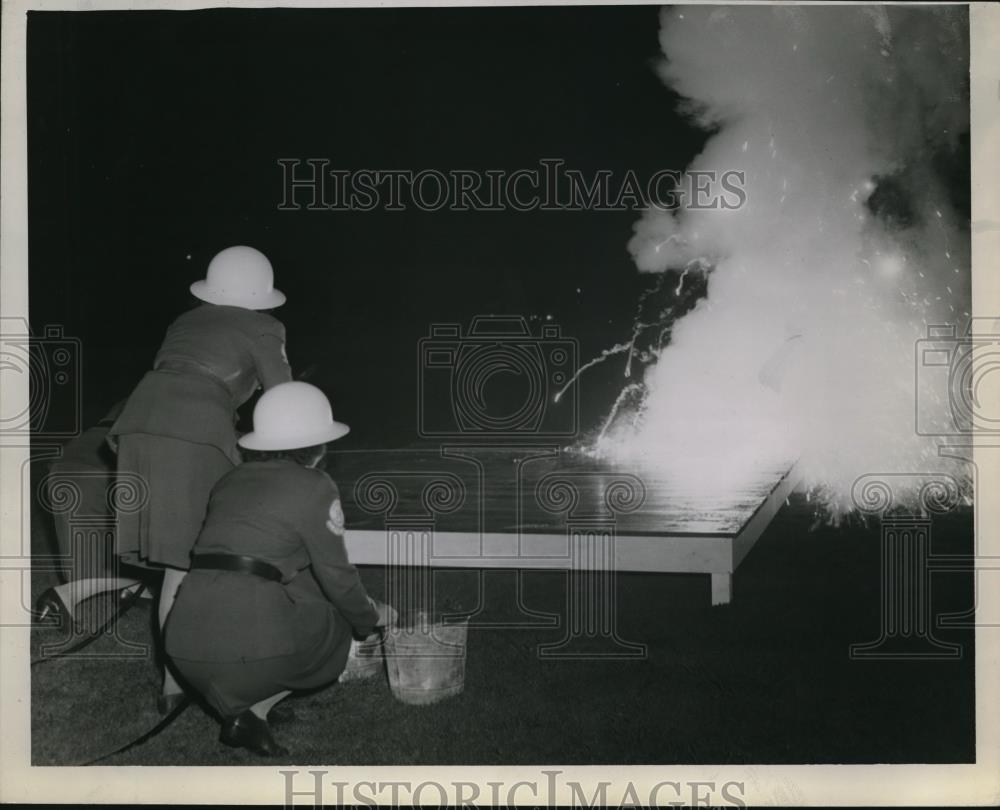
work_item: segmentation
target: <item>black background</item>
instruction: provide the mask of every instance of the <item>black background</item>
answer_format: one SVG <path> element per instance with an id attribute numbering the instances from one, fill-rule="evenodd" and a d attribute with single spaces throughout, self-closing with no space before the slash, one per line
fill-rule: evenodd
<path id="1" fill-rule="evenodd" d="M 477 314 L 514 314 L 552 319 L 580 343 L 582 360 L 629 335 L 637 297 L 653 280 L 636 272 L 625 249 L 637 212 L 385 212 L 279 211 L 283 190 L 279 158 L 325 158 L 340 169 L 531 169 L 543 158 L 560 158 L 589 176 L 599 168 L 646 177 L 661 168 L 683 169 L 708 137 L 674 113 L 675 96 L 656 78 L 658 10 L 649 6 L 609 8 L 218 10 L 174 12 L 31 12 L 28 27 L 30 314 L 34 331 L 54 323 L 82 341 L 83 422 L 92 423 L 148 369 L 165 328 L 190 303 L 188 284 L 202 277 L 211 255 L 230 244 L 250 244 L 267 253 L 289 302 L 274 313 L 287 325 L 289 357 L 295 371 L 319 364 L 311 380 L 329 393 L 336 417 L 352 424 L 351 446 L 389 446 L 412 441 L 416 431 L 417 342 L 435 321 L 467 322 Z M 584 427 L 597 423 L 622 386 L 622 357 L 586 377 L 579 391 Z"/>

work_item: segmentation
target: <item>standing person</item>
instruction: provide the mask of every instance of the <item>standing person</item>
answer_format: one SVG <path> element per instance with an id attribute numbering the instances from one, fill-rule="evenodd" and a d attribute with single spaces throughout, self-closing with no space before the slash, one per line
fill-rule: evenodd
<path id="1" fill-rule="evenodd" d="M 317 465 L 323 459 L 326 444 L 346 434 L 350 428 L 333 420 L 330 404 L 320 390 L 304 382 L 290 382 L 271 389 L 260 398 L 253 413 L 253 431 L 239 439 L 245 462 L 223 478 L 213 490 L 206 521 L 194 549 L 191 570 L 178 595 L 166 632 L 166 650 L 184 678 L 201 693 L 222 719 L 221 742 L 269 757 L 288 753 L 272 737 L 266 718 L 272 707 L 292 691 L 323 686 L 335 680 L 345 668 L 352 636 L 364 638 L 376 627 L 395 621 L 395 610 L 368 597 L 355 568 L 349 563 L 343 539 L 344 518 L 336 485 Z"/>
<path id="2" fill-rule="evenodd" d="M 108 438 L 117 445 L 118 469 L 143 476 L 149 492 L 148 504 L 140 511 L 119 516 L 119 552 L 127 560 L 162 568 L 163 576 L 157 615 L 162 629 L 188 567 L 190 552 L 200 531 L 212 486 L 239 462 L 235 426 L 237 410 L 261 386 L 266 390 L 292 379 L 285 353 L 285 329 L 281 322 L 264 312 L 284 304 L 285 296 L 273 287 L 273 270 L 266 256 L 251 247 L 237 246 L 225 249 L 210 261 L 205 279 L 190 285 L 192 294 L 205 303 L 180 315 L 170 326 L 152 367 L 132 393 Z M 160 712 L 170 712 L 184 697 L 169 667 L 165 667 L 163 688 L 157 702 Z"/>

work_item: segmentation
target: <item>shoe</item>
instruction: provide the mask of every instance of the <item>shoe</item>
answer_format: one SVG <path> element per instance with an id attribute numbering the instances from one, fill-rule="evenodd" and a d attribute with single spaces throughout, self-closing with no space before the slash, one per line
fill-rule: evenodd
<path id="1" fill-rule="evenodd" d="M 161 716 L 165 716 L 176 710 L 179 706 L 187 701 L 187 695 L 183 692 L 174 692 L 170 693 L 162 693 L 157 696 L 156 706 L 158 711 Z"/>
<path id="2" fill-rule="evenodd" d="M 38 613 L 37 620 L 38 624 L 49 624 L 57 627 L 76 626 L 76 621 L 69 609 L 54 587 L 50 587 L 42 593 L 36 603 L 36 609 Z M 49 621 L 46 619 L 55 619 Z"/>
<path id="3" fill-rule="evenodd" d="M 249 709 L 234 718 L 230 718 L 223 723 L 219 739 L 225 745 L 238 748 L 245 748 L 261 756 L 269 757 L 276 756 L 287 756 L 290 751 L 277 743 L 272 736 L 267 722 L 259 718 Z"/>
<path id="4" fill-rule="evenodd" d="M 152 592 L 142 583 L 122 589 L 118 594 L 118 599 L 119 603 L 148 601 L 152 600 Z"/>
<path id="5" fill-rule="evenodd" d="M 286 725 L 296 721 L 297 717 L 294 708 L 284 703 L 279 703 L 268 713 L 267 720 L 268 724 L 273 725 Z"/>

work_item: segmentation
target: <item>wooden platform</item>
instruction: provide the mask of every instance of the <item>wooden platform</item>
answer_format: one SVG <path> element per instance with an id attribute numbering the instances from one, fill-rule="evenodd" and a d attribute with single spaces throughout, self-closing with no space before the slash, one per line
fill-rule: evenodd
<path id="1" fill-rule="evenodd" d="M 737 475 L 726 469 L 725 481 L 702 476 L 699 482 L 684 474 L 685 464 L 677 463 L 668 470 L 608 463 L 554 447 L 475 447 L 454 445 L 442 448 L 330 453 L 326 467 L 340 488 L 348 527 L 346 540 L 351 561 L 358 564 L 440 567 L 708 573 L 711 577 L 713 605 L 731 601 L 732 576 L 796 483 L 793 463 L 766 464 Z"/>

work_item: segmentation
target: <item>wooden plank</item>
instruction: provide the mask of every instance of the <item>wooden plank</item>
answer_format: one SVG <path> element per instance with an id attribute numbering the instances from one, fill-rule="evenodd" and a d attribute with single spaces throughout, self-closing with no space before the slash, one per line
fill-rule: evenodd
<path id="1" fill-rule="evenodd" d="M 609 488 L 626 481 L 644 493 L 640 509 L 615 513 L 615 524 L 620 535 L 739 535 L 791 465 L 767 465 L 748 473 L 740 482 L 713 488 L 684 481 L 682 461 L 674 472 L 605 462 L 553 448 L 554 455 L 532 458 L 529 447 L 507 451 L 497 448 L 469 450 L 476 458 L 443 457 L 440 450 L 415 449 L 375 453 L 333 453 L 331 473 L 340 486 L 349 525 L 358 529 L 382 528 L 387 516 L 367 510 L 364 495 L 374 483 L 383 482 L 394 491 L 393 515 L 433 517 L 438 532 L 463 532 L 490 531 L 564 534 L 568 516 L 543 503 L 538 488 L 563 481 L 575 491 L 575 514 L 607 511 L 606 494 Z M 461 491 L 458 509 L 429 515 L 425 488 L 433 482 Z"/>
<path id="2" fill-rule="evenodd" d="M 451 448 L 470 457 L 442 455 L 439 450 L 419 449 L 370 454 L 342 454 L 335 458 L 332 473 L 340 483 L 349 525 L 345 538 L 351 560 L 357 564 L 497 569 L 586 570 L 587 562 L 574 557 L 571 546 L 573 533 L 614 534 L 614 566 L 618 572 L 711 573 L 713 604 L 727 604 L 731 597 L 732 576 L 798 481 L 792 464 L 763 466 L 715 490 L 683 481 L 683 474 L 610 464 L 551 448 Z M 616 501 L 606 495 L 615 486 L 642 492 L 641 502 Z"/>
<path id="3" fill-rule="evenodd" d="M 789 496 L 798 484 L 799 478 L 797 466 L 793 465 L 788 471 L 774 486 L 766 499 L 761 503 L 738 535 L 734 538 L 733 551 L 732 571 L 734 571 L 750 551 L 760 536 Z"/>

